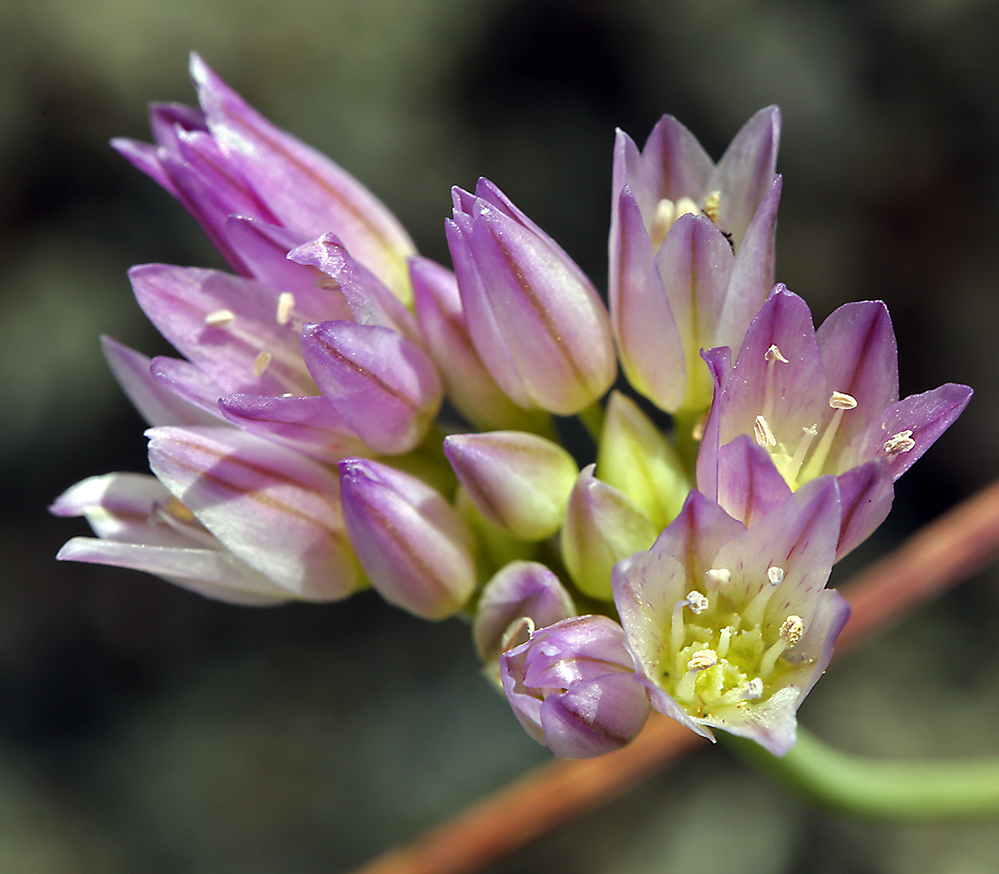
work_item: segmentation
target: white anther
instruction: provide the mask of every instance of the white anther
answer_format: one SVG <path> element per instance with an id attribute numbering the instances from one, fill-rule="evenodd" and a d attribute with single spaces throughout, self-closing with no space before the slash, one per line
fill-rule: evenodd
<path id="1" fill-rule="evenodd" d="M 916 444 L 912 438 L 913 430 L 906 430 L 893 435 L 884 445 L 884 451 L 890 455 L 907 452 L 912 450 Z"/>
<path id="2" fill-rule="evenodd" d="M 776 446 L 776 440 L 766 420 L 763 415 L 757 415 L 754 425 L 754 434 L 757 444 L 764 447 L 771 446 Z"/>
<path id="3" fill-rule="evenodd" d="M 763 691 L 763 681 L 758 676 L 748 682 L 744 695 L 745 700 L 754 700 L 762 697 Z"/>
<path id="4" fill-rule="evenodd" d="M 788 359 L 785 358 L 776 344 L 772 344 L 764 355 L 767 362 L 771 362 L 778 361 L 784 363 L 788 363 Z"/>
<path id="5" fill-rule="evenodd" d="M 269 352 L 265 351 L 261 351 L 254 359 L 252 367 L 252 371 L 255 377 L 261 377 L 271 362 L 273 355 Z"/>
<path id="6" fill-rule="evenodd" d="M 692 198 L 684 196 L 677 201 L 676 200 L 674 222 L 682 216 L 686 214 L 698 214 L 700 212 L 696 203 Z"/>
<path id="7" fill-rule="evenodd" d="M 829 406 L 834 409 L 839 410 L 851 410 L 857 407 L 858 403 L 855 397 L 845 393 L 834 390 L 829 400 Z"/>
<path id="8" fill-rule="evenodd" d="M 788 647 L 794 647 L 796 643 L 800 640 L 804 631 L 804 623 L 802 617 L 792 614 L 785 619 L 780 628 L 779 633 L 780 637 L 786 642 Z"/>
<path id="9" fill-rule="evenodd" d="M 695 590 L 687 594 L 686 598 L 690 611 L 696 615 L 703 613 L 709 607 L 709 602 L 706 596 Z"/>
<path id="10" fill-rule="evenodd" d="M 713 223 L 717 223 L 719 212 L 720 194 L 722 193 L 718 190 L 714 190 L 709 193 L 705 199 L 704 203 L 703 212 Z"/>
<path id="11" fill-rule="evenodd" d="M 295 305 L 295 299 L 293 294 L 289 292 L 282 292 L 278 297 L 276 318 L 278 325 L 286 325 L 290 321 L 292 312 Z"/>
<path id="12" fill-rule="evenodd" d="M 673 201 L 668 199 L 662 199 L 656 205 L 650 228 L 650 238 L 655 250 L 660 247 L 674 221 L 676 212 Z"/>
<path id="13" fill-rule="evenodd" d="M 731 580 L 731 571 L 725 568 L 713 568 L 706 571 L 704 575 L 705 582 L 709 585 L 715 588 L 721 588 L 727 585 Z"/>
<path id="14" fill-rule="evenodd" d="M 704 649 L 694 653 L 686 665 L 689 671 L 700 671 L 712 667 L 718 663 L 718 656 L 712 649 Z"/>
<path id="15" fill-rule="evenodd" d="M 294 397 L 295 395 L 291 392 L 285 392 L 287 393 L 282 393 L 281 397 L 284 398 Z"/>
<path id="16" fill-rule="evenodd" d="M 209 313 L 204 318 L 204 325 L 211 327 L 221 327 L 231 324 L 235 319 L 235 315 L 230 309 L 220 309 Z"/>
<path id="17" fill-rule="evenodd" d="M 776 566 L 771 566 L 767 572 L 768 579 L 771 585 L 775 587 L 779 585 L 783 582 L 785 575 L 784 569 Z"/>

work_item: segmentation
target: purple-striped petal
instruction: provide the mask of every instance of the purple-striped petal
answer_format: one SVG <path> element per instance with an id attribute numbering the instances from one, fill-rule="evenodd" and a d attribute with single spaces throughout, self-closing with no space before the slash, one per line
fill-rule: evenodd
<path id="1" fill-rule="evenodd" d="M 276 397 L 236 394 L 218 399 L 218 406 L 223 416 L 232 423 L 250 432 L 290 447 L 325 462 L 334 463 L 345 457 L 365 454 L 368 450 L 361 438 L 350 428 L 323 396 L 293 397 Z"/>
<path id="2" fill-rule="evenodd" d="M 355 179 L 323 155 L 273 125 L 253 109 L 223 82 L 197 55 L 192 55 L 190 69 L 209 130 L 228 161 L 253 187 L 282 225 L 311 238 L 330 230 L 342 239 L 353 255 L 373 271 L 405 302 L 409 297 L 405 259 L 415 253 L 415 247 L 403 228 L 382 203 Z"/>
<path id="3" fill-rule="evenodd" d="M 311 600 L 336 600 L 351 594 L 360 582 L 352 553 L 346 537 L 340 505 L 338 479 L 324 467 L 295 452 L 231 427 L 211 428 L 155 428 L 148 432 L 150 466 L 157 477 L 228 550 L 295 596 Z"/>
<path id="4" fill-rule="evenodd" d="M 471 537 L 456 513 L 440 494 L 421 480 L 377 462 L 363 459 L 345 459 L 339 463 L 346 526 L 363 568 L 375 589 L 388 601 L 426 619 L 443 619 L 460 609 L 472 593 L 477 578 L 471 550 Z"/>
<path id="5" fill-rule="evenodd" d="M 302 351 L 310 371 L 324 396 L 348 425 L 374 450 L 389 454 L 400 454 L 410 451 L 422 440 L 440 406 L 443 391 L 440 379 L 429 356 L 416 344 L 389 328 L 338 321 L 306 326 L 302 333 Z"/>
<path id="6" fill-rule="evenodd" d="M 623 369 L 633 387 L 663 410 L 672 411 L 679 408 L 686 393 L 688 376 L 684 345 L 666 293 L 650 240 L 638 206 L 630 188 L 624 187 L 616 209 L 618 216 L 615 234 L 610 241 L 610 311 L 613 329 Z"/>
<path id="7" fill-rule="evenodd" d="M 509 647 L 525 641 L 515 638 L 507 642 L 507 635 L 522 632 L 528 637 L 537 628 L 542 628 L 576 615 L 575 607 L 570 596 L 555 574 L 546 565 L 529 561 L 515 561 L 507 565 L 494 575 L 484 588 L 477 605 L 473 626 L 473 637 L 477 651 L 484 662 L 493 662 Z M 520 627 L 521 620 L 529 620 Z"/>
<path id="8" fill-rule="evenodd" d="M 314 394 L 316 390 L 302 359 L 298 334 L 287 324 L 280 321 L 280 306 L 275 293 L 256 282 L 217 271 L 157 264 L 134 267 L 129 274 L 139 304 L 163 335 L 227 394 L 241 392 L 260 394 Z"/>
<path id="9" fill-rule="evenodd" d="M 717 223 L 720 228 L 732 234 L 733 244 L 738 251 L 748 227 L 762 201 L 773 184 L 780 137 L 781 121 L 780 111 L 775 105 L 759 111 L 749 119 L 730 144 L 708 181 L 707 191 L 721 191 Z"/>
<path id="10" fill-rule="evenodd" d="M 150 425 L 204 425 L 217 423 L 217 417 L 214 413 L 205 411 L 201 404 L 192 404 L 184 394 L 174 392 L 155 377 L 151 371 L 152 360 L 105 335 L 101 339 L 103 352 L 108 365 L 122 389 L 139 412 Z"/>

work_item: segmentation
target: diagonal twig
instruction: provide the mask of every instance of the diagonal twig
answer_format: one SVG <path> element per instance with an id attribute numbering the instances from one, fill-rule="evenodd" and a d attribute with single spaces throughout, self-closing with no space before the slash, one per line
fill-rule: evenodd
<path id="1" fill-rule="evenodd" d="M 641 734 L 629 747 L 603 757 L 582 761 L 553 760 L 473 805 L 404 848 L 392 850 L 355 872 L 359 874 L 466 874 L 498 860 L 596 806 L 615 797 L 706 741 L 668 718 L 655 714 Z M 999 553 L 999 480 L 924 527 L 894 551 L 855 576 L 840 590 L 852 606 L 852 616 L 837 642 L 838 656 L 887 628 L 977 570 Z"/>

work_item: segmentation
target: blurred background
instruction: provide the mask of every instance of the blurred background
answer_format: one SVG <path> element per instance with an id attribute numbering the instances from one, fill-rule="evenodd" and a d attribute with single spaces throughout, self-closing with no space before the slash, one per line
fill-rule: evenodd
<path id="1" fill-rule="evenodd" d="M 880 534 L 834 572 L 836 582 L 999 474 L 999 195 L 999 6 L 990 0 L 615 0 L 288 0 L 90 0 L 0 0 L 0 448 L 3 577 L 0 581 L 0 870 L 23 873 L 290 874 L 343 871 L 418 833 L 546 758 L 480 676 L 466 625 L 421 623 L 365 594 L 342 604 L 254 610 L 218 605 L 134 572 L 54 562 L 57 547 L 87 526 L 47 516 L 46 505 L 67 486 L 92 473 L 146 469 L 143 429 L 103 365 L 97 337 L 103 331 L 151 355 L 169 351 L 140 314 L 124 274 L 129 265 L 148 261 L 223 266 L 181 207 L 106 146 L 112 135 L 146 139 L 145 105 L 150 99 L 194 102 L 185 67 L 193 48 L 263 113 L 326 152 L 367 184 L 398 214 L 425 255 L 448 261 L 442 231 L 451 186 L 490 176 L 604 286 L 613 130 L 620 125 L 641 143 L 662 112 L 674 113 L 716 157 L 755 109 L 779 102 L 785 121 L 778 169 L 786 176 L 778 237 L 778 277 L 808 299 L 818 321 L 848 299 L 884 299 L 898 329 L 903 395 L 955 380 L 978 391 L 965 415 L 899 484 L 895 510 Z M 493 869 L 497 871 L 652 872 L 993 872 L 999 852 L 996 823 L 907 827 L 864 824 L 815 811 L 714 747 Z M 805 723 L 846 750 L 898 756 L 999 754 L 999 572 L 993 567 L 833 668 L 801 711 Z"/>

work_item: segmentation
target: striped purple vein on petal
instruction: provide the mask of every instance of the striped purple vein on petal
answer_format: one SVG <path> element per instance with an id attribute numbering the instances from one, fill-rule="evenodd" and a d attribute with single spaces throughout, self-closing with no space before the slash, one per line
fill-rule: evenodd
<path id="1" fill-rule="evenodd" d="M 548 334 L 556 345 L 563 351 L 566 362 L 576 378 L 582 386 L 589 386 L 589 381 L 583 374 L 560 333 L 557 329 L 548 311 L 540 302 L 525 278 L 508 248 L 494 234 L 494 239 L 508 265 L 511 269 L 526 299 L 545 328 Z"/>
<path id="2" fill-rule="evenodd" d="M 233 483 L 231 479 L 207 472 L 203 469 L 186 463 L 171 455 L 171 461 L 179 467 L 197 474 L 199 478 L 207 480 L 239 494 L 243 494 L 268 507 L 296 517 L 301 520 L 327 531 L 333 536 L 339 539 L 343 533 L 308 512 L 256 490 L 249 491 Z M 241 467 L 250 472 L 267 478 L 274 477 L 275 471 L 235 456 L 209 448 L 200 443 L 175 439 L 174 442 L 181 447 L 194 450 Z M 314 493 L 313 489 L 304 483 L 291 481 L 282 475 L 284 481 Z"/>
<path id="3" fill-rule="evenodd" d="M 313 334 L 312 339 L 332 356 L 343 363 L 350 369 L 371 383 L 384 393 L 389 395 L 414 412 L 418 410 L 417 404 L 410 398 L 403 394 L 369 370 L 361 366 L 338 350 L 330 345 L 317 334 Z"/>

